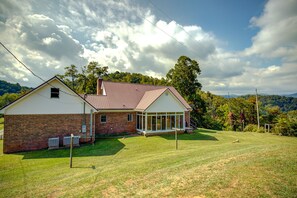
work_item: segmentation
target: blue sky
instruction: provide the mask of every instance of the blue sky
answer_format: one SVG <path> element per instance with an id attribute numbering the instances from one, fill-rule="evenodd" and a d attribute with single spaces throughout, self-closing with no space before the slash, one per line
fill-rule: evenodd
<path id="1" fill-rule="evenodd" d="M 50 79 L 53 75 L 65 72 L 63 67 L 73 64 L 79 67 L 86 65 L 89 61 L 96 61 L 103 65 L 108 65 L 110 73 L 115 71 L 136 72 L 156 77 L 164 77 L 169 69 L 173 67 L 179 56 L 185 55 L 199 62 L 202 73 L 198 78 L 203 86 L 203 90 L 218 94 L 252 94 L 257 87 L 260 93 L 271 94 L 285 94 L 297 92 L 297 0 L 282 1 L 276 0 L 259 1 L 255 0 L 228 0 L 224 1 L 204 0 L 122 0 L 92 1 L 94 0 L 76 1 L 61 0 L 57 1 L 35 0 L 28 1 L 2 0 L 0 4 L 0 40 L 21 60 L 35 72 L 45 79 Z M 23 85 L 37 87 L 41 82 L 18 63 L 1 47 L 0 52 L 0 78 L 12 82 L 18 82 Z"/>
<path id="2" fill-rule="evenodd" d="M 212 0 L 193 0 L 183 1 L 175 0 L 171 1 L 165 0 L 151 0 L 146 2 L 146 6 L 149 6 L 160 19 L 165 20 L 169 20 L 172 18 L 182 25 L 190 25 L 197 24 L 202 27 L 205 31 L 214 33 L 218 39 L 226 41 L 223 46 L 231 50 L 241 50 L 251 45 L 251 37 L 255 35 L 258 29 L 255 27 L 250 27 L 250 19 L 254 16 L 259 16 L 263 10 L 266 1 L 256 0 L 244 0 L 240 1 L 236 0 L 228 0 L 224 1 Z"/>

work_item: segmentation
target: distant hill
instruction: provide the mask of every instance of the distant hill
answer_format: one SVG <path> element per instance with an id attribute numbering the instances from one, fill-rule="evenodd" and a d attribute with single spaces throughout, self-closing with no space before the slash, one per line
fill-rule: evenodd
<path id="1" fill-rule="evenodd" d="M 231 94 L 229 95 L 218 95 L 225 98 L 236 98 L 241 96 L 239 95 Z"/>
<path id="2" fill-rule="evenodd" d="M 1 96 L 6 93 L 19 93 L 23 90 L 28 90 L 33 89 L 28 87 L 22 86 L 18 83 L 15 84 L 7 82 L 3 80 L 0 80 L 0 96 Z"/>
<path id="3" fill-rule="evenodd" d="M 294 94 L 285 95 L 286 97 L 290 97 L 297 98 L 297 93 L 292 93 Z"/>
<path id="4" fill-rule="evenodd" d="M 297 110 L 297 98 L 287 96 L 273 95 L 259 95 L 259 99 L 263 106 L 279 106 L 280 108 L 283 112 L 287 112 L 293 110 Z M 239 96 L 245 98 L 248 98 L 253 95 L 247 95 L 243 96 Z"/>

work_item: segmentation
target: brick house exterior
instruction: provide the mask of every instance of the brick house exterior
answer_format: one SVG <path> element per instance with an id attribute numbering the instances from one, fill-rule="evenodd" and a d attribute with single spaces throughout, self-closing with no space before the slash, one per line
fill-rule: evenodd
<path id="1" fill-rule="evenodd" d="M 61 146 L 64 137 L 72 134 L 80 136 L 80 142 L 94 142 L 96 134 L 100 136 L 133 133 L 141 133 L 147 135 L 159 134 L 172 132 L 174 128 L 180 128 L 184 130 L 189 126 L 191 108 L 187 103 L 173 87 L 108 82 L 98 78 L 97 87 L 97 94 L 93 95 L 79 95 L 65 84 L 65 83 L 55 76 L 39 86 L 24 96 L 10 104 L 2 108 L 0 112 L 4 114 L 4 141 L 3 146 L 4 153 L 12 153 L 16 152 L 43 149 L 48 147 L 48 138 L 59 137 Z"/>

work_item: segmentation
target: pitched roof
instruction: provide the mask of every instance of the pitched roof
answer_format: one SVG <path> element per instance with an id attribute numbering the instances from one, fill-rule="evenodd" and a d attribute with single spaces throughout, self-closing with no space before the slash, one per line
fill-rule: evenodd
<path id="1" fill-rule="evenodd" d="M 188 104 L 178 92 L 173 87 L 167 86 L 162 86 L 148 85 L 127 83 L 111 82 L 107 81 L 103 81 L 102 85 L 107 95 L 100 96 L 96 95 L 87 95 L 85 99 L 95 107 L 102 110 L 106 109 L 110 110 L 114 109 L 117 110 L 121 109 L 122 110 L 132 110 L 138 108 L 143 108 L 155 101 L 155 99 L 159 97 L 166 89 L 170 89 L 173 94 L 187 109 L 192 109 Z"/>
<path id="2" fill-rule="evenodd" d="M 143 110 L 147 109 L 150 105 L 162 95 L 168 88 L 163 88 L 159 89 L 150 91 L 146 91 L 142 98 L 138 104 L 135 109 L 139 110 Z"/>

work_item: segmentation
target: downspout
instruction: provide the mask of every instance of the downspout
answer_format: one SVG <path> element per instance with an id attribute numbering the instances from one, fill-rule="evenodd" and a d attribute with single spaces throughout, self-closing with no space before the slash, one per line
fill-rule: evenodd
<path id="1" fill-rule="evenodd" d="M 92 123 L 93 125 L 92 119 L 93 115 L 93 111 L 91 108 L 90 113 L 90 137 L 92 142 Z"/>

